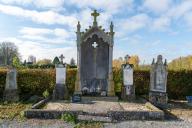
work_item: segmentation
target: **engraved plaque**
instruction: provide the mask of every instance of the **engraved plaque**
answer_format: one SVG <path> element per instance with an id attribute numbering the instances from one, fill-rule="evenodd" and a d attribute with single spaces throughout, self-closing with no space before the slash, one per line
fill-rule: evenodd
<path id="1" fill-rule="evenodd" d="M 66 78 L 66 68 L 65 67 L 63 68 L 56 68 L 56 84 L 65 84 Z"/>
<path id="2" fill-rule="evenodd" d="M 130 67 L 130 65 L 126 65 L 123 70 L 123 78 L 124 86 L 129 85 L 133 85 L 133 68 Z"/>

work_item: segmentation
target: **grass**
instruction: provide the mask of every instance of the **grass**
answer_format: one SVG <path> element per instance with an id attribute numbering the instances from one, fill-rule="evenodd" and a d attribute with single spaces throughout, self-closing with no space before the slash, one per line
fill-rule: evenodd
<path id="1" fill-rule="evenodd" d="M 0 120 L 14 120 L 12 119 L 23 120 L 24 118 L 24 113 L 23 111 L 31 106 L 31 105 L 32 104 L 19 102 L 17 103 L 1 102 L 0 103 Z"/>

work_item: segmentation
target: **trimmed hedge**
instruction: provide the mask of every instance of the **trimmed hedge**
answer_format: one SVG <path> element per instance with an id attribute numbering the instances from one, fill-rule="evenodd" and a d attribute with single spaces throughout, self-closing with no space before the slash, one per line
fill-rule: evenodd
<path id="1" fill-rule="evenodd" d="M 20 93 L 20 96 L 33 95 L 42 95 L 42 93 L 47 89 L 52 95 L 52 91 L 55 85 L 55 70 L 53 69 L 25 69 L 21 70 L 18 70 L 18 85 Z M 169 71 L 167 85 L 167 89 L 169 98 L 174 99 L 183 99 L 188 95 L 192 95 L 192 71 L 186 71 L 182 70 L 184 71 Z M 150 79 L 150 74 L 148 70 L 135 70 L 134 73 L 134 84 L 136 88 L 136 95 L 143 95 L 148 96 Z M 67 72 L 67 79 L 66 81 L 69 91 L 70 94 L 73 94 L 75 85 L 76 75 L 76 69 L 68 69 Z M 114 68 L 113 71 L 114 80 L 115 84 L 115 91 L 118 93 L 122 92 L 121 91 L 122 81 L 123 81 L 122 72 L 120 69 Z M 0 69 L 0 97 L 2 97 L 6 79 L 6 70 Z"/>

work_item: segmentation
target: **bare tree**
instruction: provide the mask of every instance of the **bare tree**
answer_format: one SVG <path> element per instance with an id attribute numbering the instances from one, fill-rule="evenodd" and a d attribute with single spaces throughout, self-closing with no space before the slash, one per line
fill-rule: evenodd
<path id="1" fill-rule="evenodd" d="M 19 57 L 18 49 L 16 45 L 14 43 L 10 42 L 3 42 L 1 43 L 0 44 L 0 57 L 2 61 L 2 64 L 5 65 L 11 65 L 12 63 L 12 61 L 15 56 Z"/>

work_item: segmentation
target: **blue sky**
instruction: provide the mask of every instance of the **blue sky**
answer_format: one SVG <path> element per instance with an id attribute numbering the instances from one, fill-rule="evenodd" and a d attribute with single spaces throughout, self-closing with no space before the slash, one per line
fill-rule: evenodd
<path id="1" fill-rule="evenodd" d="M 66 57 L 65 61 L 69 62 L 72 57 L 76 59 L 76 37 L 75 33 L 76 29 L 77 21 L 80 21 L 82 26 L 81 31 L 83 31 L 91 25 L 92 25 L 92 18 L 90 14 L 96 8 L 100 14 L 98 18 L 98 24 L 102 25 L 107 32 L 111 21 L 114 21 L 115 33 L 114 58 L 123 57 L 127 54 L 132 55 L 138 55 L 140 58 L 140 63 L 151 63 L 153 57 L 155 59 L 158 54 L 162 54 L 164 58 L 167 58 L 169 62 L 173 59 L 182 56 L 192 55 L 192 0 L 0 0 L 0 41 L 12 41 L 17 45 L 21 54 L 23 60 L 26 59 L 30 55 L 34 55 L 39 59 L 48 58 L 52 59 L 56 56 L 62 54 Z"/>

